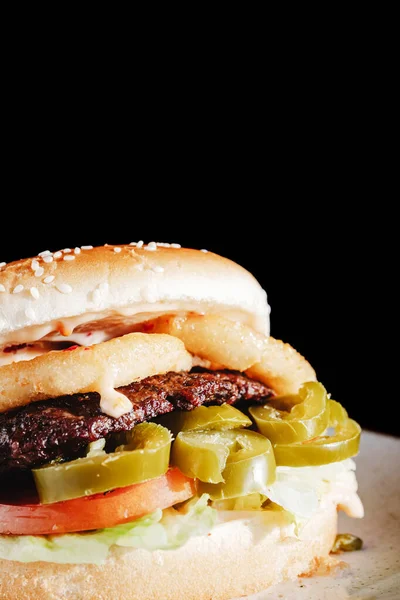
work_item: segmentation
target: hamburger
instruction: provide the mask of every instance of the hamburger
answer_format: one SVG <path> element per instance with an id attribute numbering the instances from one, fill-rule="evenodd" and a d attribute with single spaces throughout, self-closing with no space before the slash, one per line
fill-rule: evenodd
<path id="1" fill-rule="evenodd" d="M 327 561 L 337 532 L 337 509 L 355 517 L 363 517 L 352 458 L 358 453 L 360 428 L 318 380 L 312 366 L 291 346 L 270 336 L 268 297 L 255 278 L 238 264 L 210 252 L 181 248 L 178 244 L 138 243 L 46 251 L 35 257 L 0 266 L 0 597 L 5 599 L 224 600 L 248 594 L 313 571 L 315 566 Z"/>

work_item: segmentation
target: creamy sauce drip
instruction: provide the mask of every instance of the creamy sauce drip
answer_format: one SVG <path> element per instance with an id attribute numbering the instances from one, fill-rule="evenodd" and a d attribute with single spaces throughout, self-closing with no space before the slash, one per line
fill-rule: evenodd
<path id="1" fill-rule="evenodd" d="M 100 395 L 100 407 L 103 413 L 114 418 L 118 418 L 125 414 L 129 413 L 132 409 L 132 403 L 126 396 L 115 389 L 115 380 L 112 373 L 107 372 L 94 388 Z"/>

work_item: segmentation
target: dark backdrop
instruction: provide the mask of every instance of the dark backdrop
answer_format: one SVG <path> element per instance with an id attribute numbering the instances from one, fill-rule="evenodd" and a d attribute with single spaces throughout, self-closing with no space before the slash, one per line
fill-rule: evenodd
<path id="1" fill-rule="evenodd" d="M 320 379 L 334 398 L 342 402 L 351 414 L 363 427 L 395 434 L 400 433 L 397 421 L 383 408 L 382 400 L 387 400 L 387 392 L 382 396 L 382 373 L 378 357 L 387 351 L 373 340 L 377 325 L 376 314 L 379 295 L 379 278 L 372 268 L 375 250 L 370 237 L 370 225 L 366 226 L 365 217 L 345 205 L 339 206 L 333 202 L 308 206 L 307 201 L 278 202 L 273 211 L 267 202 L 249 199 L 247 203 L 224 202 L 217 211 L 217 203 L 208 201 L 185 202 L 180 206 L 172 200 L 158 204 L 150 198 L 139 207 L 135 203 L 118 201 L 112 206 L 103 206 L 91 200 L 86 206 L 88 213 L 82 212 L 82 203 L 57 205 L 57 212 L 47 214 L 47 223 L 39 220 L 39 205 L 33 222 L 19 222 L 18 229 L 10 229 L 0 242 L 0 261 L 8 261 L 35 254 L 46 249 L 55 250 L 68 246 L 111 243 L 127 243 L 138 240 L 179 242 L 184 246 L 207 249 L 231 258 L 252 272 L 266 290 L 271 308 L 271 334 L 290 343 L 312 363 Z"/>

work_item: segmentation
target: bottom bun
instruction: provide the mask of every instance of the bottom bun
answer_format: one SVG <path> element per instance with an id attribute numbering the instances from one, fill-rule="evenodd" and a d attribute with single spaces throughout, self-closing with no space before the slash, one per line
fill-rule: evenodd
<path id="1" fill-rule="evenodd" d="M 332 501 L 314 515 L 302 529 L 297 537 L 294 533 L 294 525 L 287 520 L 287 513 L 221 512 L 222 521 L 208 535 L 191 538 L 184 546 L 174 550 L 160 550 L 151 552 L 143 549 L 127 549 L 114 547 L 104 565 L 67 565 L 40 562 L 27 564 L 0 560 L 0 599 L 8 600 L 225 600 L 257 592 L 282 581 L 295 579 L 298 575 L 308 573 L 328 557 L 337 531 L 337 515 L 336 506 Z"/>

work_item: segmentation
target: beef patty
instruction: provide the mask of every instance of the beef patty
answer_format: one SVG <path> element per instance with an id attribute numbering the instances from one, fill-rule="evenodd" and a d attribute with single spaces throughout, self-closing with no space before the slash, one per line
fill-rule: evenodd
<path id="1" fill-rule="evenodd" d="M 34 403 L 27 406 L 0 414 L 0 473 L 15 469 L 31 469 L 54 460 L 69 460 L 84 455 L 87 444 L 101 438 L 132 429 L 136 424 L 176 410 L 190 410 L 203 404 L 232 404 L 240 400 L 255 402 L 263 402 L 275 394 L 265 385 L 236 372 L 195 370 L 191 372 L 174 372 L 148 377 L 140 381 L 118 388 L 132 403 L 132 411 L 118 418 L 113 418 L 100 411 L 100 396 L 97 392 L 69 395 Z"/>

